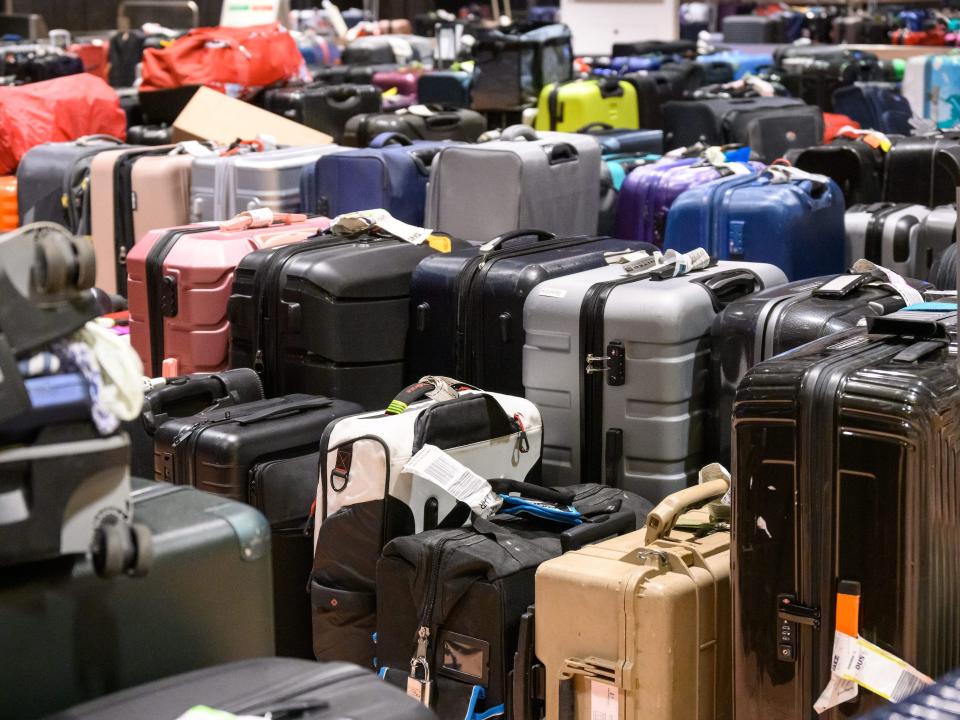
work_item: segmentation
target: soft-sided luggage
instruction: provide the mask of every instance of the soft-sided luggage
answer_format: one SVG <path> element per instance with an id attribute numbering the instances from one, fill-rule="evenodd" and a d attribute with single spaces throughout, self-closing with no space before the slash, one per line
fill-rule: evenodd
<path id="1" fill-rule="evenodd" d="M 783 24 L 777 18 L 769 16 L 733 15 L 723 18 L 721 26 L 724 42 L 730 44 L 772 44 L 784 42 Z"/>
<path id="2" fill-rule="evenodd" d="M 923 204 L 931 207 L 956 202 L 956 189 L 960 180 L 960 164 L 956 150 L 960 145 L 960 132 L 952 131 L 897 139 L 887 154 L 884 174 L 883 201 L 890 202 Z"/>
<path id="3" fill-rule="evenodd" d="M 231 327 L 230 365 L 236 367 L 252 367 L 261 375 L 268 398 L 290 391 L 323 394 L 357 402 L 365 408 L 383 407 L 403 384 L 404 350 L 408 324 L 411 275 L 419 262 L 437 254 L 430 243 L 416 245 L 393 237 L 363 234 L 346 237 L 327 234 L 279 250 L 251 253 L 240 263 L 235 276 L 228 310 Z M 453 241 L 440 237 L 449 247 Z"/>
<path id="4" fill-rule="evenodd" d="M 864 258 L 889 269 L 904 277 L 923 279 L 927 278 L 935 262 L 955 240 L 954 233 L 920 232 L 924 220 L 931 212 L 931 208 L 921 205 L 905 203 L 873 203 L 850 207 L 845 214 L 846 263 L 849 268 L 858 258 Z"/>
<path id="5" fill-rule="evenodd" d="M 753 262 L 767 262 L 780 268 L 792 280 L 842 272 L 844 268 L 844 201 L 839 187 L 828 177 L 788 172 L 772 166 L 758 175 L 739 176 L 696 187 L 681 195 L 670 209 L 663 247 L 685 252 L 701 245 L 719 259 L 741 259 Z"/>
<path id="6" fill-rule="evenodd" d="M 261 221 L 251 217 L 252 226 L 242 227 L 247 223 L 216 225 L 202 224 L 152 231 L 139 241 L 127 258 L 131 342 L 144 364 L 147 374 L 153 377 L 161 376 L 165 359 L 175 363 L 174 374 L 218 371 L 227 368 L 230 333 L 227 310 L 234 270 L 242 258 L 254 250 L 302 240 L 328 227 L 328 219 L 280 216 L 272 227 L 268 218 Z"/>
<path id="7" fill-rule="evenodd" d="M 88 558 L 3 569 L 0 585 L 0 642 L 4 648 L 18 648 L 16 662 L 5 664 L 6 679 L 0 687 L 0 698 L 12 717 L 36 718 L 111 692 L 212 664 L 272 654 L 274 647 L 269 528 L 263 516 L 251 507 L 191 489 L 133 479 L 132 516 L 148 528 L 152 537 L 152 564 L 145 576 L 101 578 Z"/>
<path id="8" fill-rule="evenodd" d="M 688 146 L 701 142 L 716 144 L 738 143 L 749 146 L 760 159 L 771 162 L 781 157 L 790 149 L 819 145 L 823 137 L 823 122 L 821 110 L 798 99 L 783 97 L 759 97 L 755 98 L 714 98 L 668 102 L 663 106 L 665 150 Z"/>
<path id="9" fill-rule="evenodd" d="M 843 193 L 846 205 L 879 202 L 882 192 L 886 153 L 879 144 L 879 139 L 850 138 L 841 135 L 828 144 L 788 151 L 786 159 L 796 167 L 810 173 L 826 175 L 836 182 Z"/>
<path id="10" fill-rule="evenodd" d="M 108 54 L 109 71 L 107 79 L 110 85 L 116 88 L 128 88 L 133 86 L 137 78 L 136 69 L 142 58 L 145 40 L 145 33 L 139 29 L 118 32 L 110 38 Z"/>
<path id="11" fill-rule="evenodd" d="M 905 69 L 902 86 L 902 91 L 914 112 L 920 116 L 934 121 L 940 129 L 949 129 L 955 127 L 960 121 L 960 64 L 960 55 L 939 55 L 921 54 L 909 59 Z"/>
<path id="12" fill-rule="evenodd" d="M 542 424 L 538 408 L 523 398 L 474 390 L 446 378 L 426 378 L 398 394 L 385 415 L 382 410 L 343 419 L 330 426 L 320 442 L 321 466 L 316 501 L 315 555 L 310 587 L 314 615 L 313 632 L 315 654 L 318 659 L 344 658 L 370 668 L 373 662 L 376 621 L 376 563 L 384 546 L 393 538 L 427 530 L 460 526 L 470 516 L 468 507 L 446 491 L 403 470 L 408 460 L 426 445 L 438 447 L 483 478 L 538 482 L 542 445 Z"/>
<path id="13" fill-rule="evenodd" d="M 135 717 L 141 720 L 167 720 L 196 712 L 211 714 L 217 711 L 243 716 L 287 717 L 292 714 L 303 720 L 330 720 L 347 717 L 357 720 L 377 720 L 388 717 L 397 720 L 432 720 L 432 713 L 421 704 L 379 680 L 367 670 L 345 663 L 320 664 L 291 658 L 265 657 L 210 667 L 132 688 L 65 710 L 50 720 L 127 720 Z M 202 706 L 204 711 L 192 710 Z"/>
<path id="14" fill-rule="evenodd" d="M 719 719 L 731 717 L 730 546 L 728 507 L 715 502 L 702 509 L 696 507 L 721 497 L 729 486 L 729 476 L 715 465 L 703 469 L 704 483 L 670 495 L 647 516 L 646 529 L 579 549 L 543 563 L 536 572 L 535 608 L 526 621 L 534 625 L 535 655 L 543 681 L 546 720 L 580 717 L 605 718 Z M 513 718 L 534 717 L 526 711 L 536 683 L 518 667 L 514 670 Z"/>
<path id="15" fill-rule="evenodd" d="M 191 486 L 220 496 L 251 504 L 266 515 L 273 533 L 274 621 L 277 633 L 277 654 L 309 656 L 311 612 L 304 589 L 310 573 L 312 540 L 304 530 L 316 492 L 317 444 L 329 424 L 339 418 L 359 412 L 361 408 L 353 403 L 313 395 L 295 394 L 222 408 L 218 407 L 190 416 L 168 419 L 156 430 L 154 479 Z"/>
<path id="16" fill-rule="evenodd" d="M 632 84 L 615 78 L 596 78 L 592 79 L 581 79 L 547 85 L 540 92 L 535 128 L 541 130 L 575 132 L 591 123 L 604 122 L 616 128 L 636 129 L 640 127 L 636 90 Z"/>
<path id="17" fill-rule="evenodd" d="M 492 490 L 570 513 L 570 506 L 583 520 L 577 525 L 502 512 L 489 519 L 475 519 L 472 527 L 437 530 L 391 540 L 377 565 L 377 659 L 383 679 L 405 688 L 411 676 L 431 681 L 428 701 L 440 718 L 457 719 L 483 713 L 515 717 L 507 709 L 523 615 L 534 600 L 534 576 L 541 563 L 595 541 L 634 530 L 645 522 L 651 507 L 645 499 L 618 489 L 589 484 L 570 488 L 531 487 L 529 483 L 491 482 Z"/>
<path id="18" fill-rule="evenodd" d="M 425 259 L 415 270 L 411 282 L 411 317 L 406 350 L 406 378 L 411 381 L 426 374 L 452 375 L 485 388 L 521 395 L 526 375 L 522 369 L 522 354 L 525 343 L 523 325 L 523 303 L 538 283 L 563 275 L 601 266 L 605 261 L 605 255 L 652 248 L 646 244 L 593 236 L 558 237 L 544 231 L 520 230 L 500 236 L 478 249 L 465 250 Z"/>
<path id="19" fill-rule="evenodd" d="M 471 104 L 471 95 L 473 83 L 473 74 L 462 70 L 436 70 L 419 75 L 416 94 L 419 102 L 426 104 L 437 104 L 452 108 L 469 108 Z"/>
<path id="20" fill-rule="evenodd" d="M 14 174 L 10 176 L 0 176 L 0 231 L 5 231 L 13 229 L 18 226 L 18 207 L 17 178 Z"/>
<path id="21" fill-rule="evenodd" d="M 889 134 L 909 135 L 913 132 L 910 123 L 913 113 L 908 100 L 897 91 L 895 84 L 882 82 L 857 82 L 852 85 L 836 89 L 833 94 L 833 111 L 849 116 L 864 128 L 870 129 Z"/>
<path id="22" fill-rule="evenodd" d="M 273 89 L 265 94 L 266 109 L 329 135 L 338 143 L 343 133 L 345 124 L 352 116 L 363 113 L 377 113 L 381 111 L 381 90 L 373 85 L 325 85 L 295 86 Z"/>
<path id="23" fill-rule="evenodd" d="M 371 85 L 374 73 L 381 69 L 392 68 L 396 67 L 391 59 L 388 65 L 339 65 L 317 68 L 312 71 L 313 77 L 313 84 L 320 84 L 335 85 L 340 84 Z"/>
<path id="24" fill-rule="evenodd" d="M 484 116 L 474 111 L 465 109 L 452 109 L 436 106 L 419 105 L 394 113 L 355 115 L 347 121 L 342 139 L 344 145 L 354 147 L 366 147 L 381 133 L 398 133 L 412 140 L 427 140 L 434 141 L 449 140 L 467 142 L 475 142 L 487 129 L 487 122 Z"/>
<path id="25" fill-rule="evenodd" d="M 9 77 L 17 84 L 32 83 L 84 72 L 83 61 L 76 55 L 65 53 L 60 49 L 48 45 L 28 44 L 5 45 L 0 61 L 0 76 Z"/>
<path id="26" fill-rule="evenodd" d="M 672 55 L 693 56 L 697 54 L 697 41 L 681 40 L 670 41 L 656 40 L 644 40 L 642 41 L 614 43 L 611 50 L 611 57 L 622 57 L 634 55 L 659 55 L 668 56 Z"/>
<path id="27" fill-rule="evenodd" d="M 597 188 L 599 184 L 601 153 L 598 144 L 588 136 L 564 133 L 537 133 L 529 127 L 515 126 L 504 131 L 500 140 L 476 145 L 459 145 L 442 148 L 434 160 L 427 195 L 425 217 L 425 225 L 478 245 L 504 233 L 530 227 L 566 236 L 596 233 L 598 213 Z"/>
<path id="28" fill-rule="evenodd" d="M 594 122 L 580 128 L 578 132 L 589 135 L 597 140 L 604 155 L 630 153 L 662 153 L 663 137 L 662 130 L 636 130 L 618 129 L 604 122 Z"/>
<path id="29" fill-rule="evenodd" d="M 791 95 L 802 99 L 809 104 L 817 106 L 826 112 L 834 112 L 833 101 L 834 92 L 858 81 L 880 80 L 879 61 L 875 55 L 857 50 L 809 48 L 796 49 L 788 47 L 776 52 L 774 56 L 777 67 L 775 74 Z"/>
<path id="30" fill-rule="evenodd" d="M 544 281 L 529 294 L 523 310 L 524 333 L 523 366 L 527 398 L 539 407 L 545 418 L 544 480 L 554 486 L 596 481 L 633 491 L 655 501 L 688 485 L 707 456 L 708 440 L 701 431 L 709 410 L 708 389 L 703 380 L 709 369 L 708 338 L 712 321 L 725 304 L 752 292 L 786 282 L 781 270 L 765 264 L 724 262 L 672 278 L 676 265 L 629 274 L 620 263 Z"/>
<path id="31" fill-rule="evenodd" d="M 872 319 L 869 332 L 858 329 L 819 340 L 755 366 L 740 384 L 734 409 L 733 559 L 732 563 L 735 718 L 812 718 L 814 703 L 829 683 L 837 617 L 838 594 L 847 583 L 860 583 L 859 636 L 934 678 L 960 665 L 960 626 L 952 623 L 960 582 L 960 559 L 951 542 L 943 542 L 960 520 L 956 502 L 960 451 L 957 404 L 960 399 L 956 358 L 948 352 L 947 323 L 956 324 L 956 310 L 936 313 L 908 310 Z M 855 699 L 820 715 L 825 718 L 850 717 L 886 702 L 862 688 Z"/>
<path id="32" fill-rule="evenodd" d="M 960 716 L 960 709 L 957 705 L 957 699 L 960 694 L 960 671 L 954 671 L 938 679 L 934 685 L 917 691 L 907 699 L 895 704 L 880 707 L 866 715 L 860 716 L 860 720 L 892 720 L 896 717 L 900 720 L 922 720 L 934 715 L 940 720 L 954 720 Z"/>

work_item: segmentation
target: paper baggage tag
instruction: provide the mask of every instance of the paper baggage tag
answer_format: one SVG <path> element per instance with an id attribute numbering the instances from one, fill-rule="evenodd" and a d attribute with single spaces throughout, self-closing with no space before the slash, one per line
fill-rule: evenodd
<path id="1" fill-rule="evenodd" d="M 619 693 L 617 688 L 613 685 L 591 679 L 590 698 L 590 720 L 619 720 Z"/>
<path id="2" fill-rule="evenodd" d="M 180 143 L 178 147 L 179 151 L 190 155 L 193 157 L 203 157 L 216 155 L 217 153 L 212 149 L 195 140 L 190 140 Z"/>
<path id="3" fill-rule="evenodd" d="M 475 513 L 484 518 L 493 517 L 504 502 L 492 489 L 486 480 L 434 445 L 426 445 L 409 460 L 402 470 L 433 483 L 460 501 L 468 505 Z"/>
<path id="4" fill-rule="evenodd" d="M 417 245 L 427 242 L 432 234 L 432 229 L 421 228 L 410 225 L 394 218 L 382 208 L 342 214 L 333 219 L 330 228 L 333 234 L 345 236 L 355 235 L 373 228 L 378 228 L 384 232 L 406 242 Z"/>

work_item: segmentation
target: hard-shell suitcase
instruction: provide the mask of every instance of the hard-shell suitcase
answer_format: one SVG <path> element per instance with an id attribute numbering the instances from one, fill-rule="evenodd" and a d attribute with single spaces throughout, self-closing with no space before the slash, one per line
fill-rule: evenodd
<path id="1" fill-rule="evenodd" d="M 0 231 L 12 230 L 18 226 L 18 213 L 17 176 L 0 176 Z"/>
<path id="2" fill-rule="evenodd" d="M 342 141 L 344 145 L 352 147 L 366 147 L 381 133 L 398 133 L 412 140 L 476 142 L 479 137 L 487 130 L 487 122 L 485 117 L 479 113 L 466 109 L 449 109 L 438 106 L 421 106 L 395 113 L 355 115 L 347 121 Z"/>
<path id="3" fill-rule="evenodd" d="M 428 65 L 432 62 L 434 45 L 432 39 L 406 34 L 398 34 L 389 36 L 364 36 L 351 41 L 341 52 L 341 64 L 346 65 L 372 65 L 395 64 L 406 65 L 413 62 L 417 62 Z"/>
<path id="4" fill-rule="evenodd" d="M 575 132 L 592 123 L 599 122 L 607 123 L 616 128 L 636 129 L 640 127 L 636 90 L 631 83 L 612 78 L 581 79 L 546 85 L 540 92 L 537 114 L 534 127 L 539 130 Z"/>
<path id="5" fill-rule="evenodd" d="M 957 290 L 958 246 L 955 242 L 947 248 L 935 262 L 927 279 L 937 288 L 941 290 Z M 957 214 L 955 205 L 936 207 L 925 219 L 921 226 L 920 232 L 957 237 Z"/>
<path id="6" fill-rule="evenodd" d="M 882 194 L 886 154 L 882 149 L 866 142 L 859 138 L 852 139 L 842 136 L 827 144 L 789 151 L 785 158 L 796 167 L 806 172 L 828 176 L 837 183 L 843 193 L 847 207 L 860 203 L 870 203 L 879 202 Z"/>
<path id="7" fill-rule="evenodd" d="M 740 384 L 734 409 L 733 563 L 734 717 L 814 718 L 813 705 L 830 680 L 838 584 L 851 581 L 860 583 L 859 636 L 934 677 L 960 665 L 960 626 L 956 625 L 953 599 L 960 591 L 960 568 L 950 529 L 958 524 L 957 490 L 959 457 L 957 360 L 947 348 L 945 322 L 956 322 L 956 311 L 942 314 L 904 311 L 873 320 L 870 332 L 855 330 L 825 338 L 755 366 Z M 831 720 L 861 713 L 886 701 L 862 688 L 857 698 L 820 716 Z"/>
<path id="8" fill-rule="evenodd" d="M 934 121 L 939 128 L 948 129 L 955 127 L 960 119 L 960 56 L 952 55 L 937 55 L 921 54 L 909 59 L 905 69 L 902 86 L 902 91 L 914 112 L 920 116 Z"/>
<path id="9" fill-rule="evenodd" d="M 132 244 L 136 243 L 150 231 L 159 228 L 190 223 L 191 175 L 194 157 L 186 153 L 179 154 L 149 155 L 138 158 L 130 172 L 130 188 L 131 204 L 129 230 L 132 234 Z"/>
<path id="10" fill-rule="evenodd" d="M 373 85 L 317 85 L 273 89 L 266 93 L 265 102 L 266 109 L 331 136 L 335 143 L 339 141 L 343 133 L 345 124 L 350 117 L 363 113 L 377 113 L 381 111 L 381 89 Z"/>
<path id="11" fill-rule="evenodd" d="M 849 268 L 858 258 L 865 258 L 891 270 L 904 277 L 923 279 L 927 278 L 936 260 L 955 240 L 954 233 L 921 232 L 922 222 L 930 213 L 932 209 L 922 205 L 903 203 L 875 203 L 866 205 L 854 205 L 845 214 L 846 263 Z"/>
<path id="12" fill-rule="evenodd" d="M 156 430 L 154 479 L 193 487 L 227 498 L 251 504 L 266 515 L 273 532 L 274 619 L 278 654 L 309 656 L 311 614 L 305 588 L 310 573 L 312 538 L 304 530 L 316 492 L 317 444 L 329 424 L 339 418 L 359 412 L 361 408 L 353 403 L 310 395 L 296 394 L 209 410 L 188 417 L 169 418 Z"/>
<path id="13" fill-rule="evenodd" d="M 584 135 L 561 133 L 537 133 L 524 125 L 505 130 L 500 140 L 476 145 L 457 145 L 442 149 L 434 160 L 427 195 L 425 217 L 425 225 L 473 243 L 484 243 L 504 233 L 530 227 L 566 236 L 596 233 L 598 213 L 597 189 L 599 182 L 601 155 L 598 143 Z"/>
<path id="14" fill-rule="evenodd" d="M 411 382 L 424 375 L 447 375 L 493 390 L 521 395 L 523 391 L 522 355 L 525 342 L 522 318 L 524 301 L 539 282 L 604 265 L 606 255 L 653 248 L 642 243 L 591 236 L 558 237 L 542 231 L 520 230 L 499 237 L 479 249 L 464 250 L 424 259 L 412 274 L 410 300 L 411 315 L 406 352 L 406 376 Z"/>
<path id="15" fill-rule="evenodd" d="M 701 55 L 697 58 L 697 62 L 708 64 L 715 62 L 722 62 L 729 63 L 733 68 L 733 79 L 737 80 L 748 74 L 756 75 L 765 69 L 769 69 L 773 64 L 772 54 L 766 53 L 750 53 L 733 50 L 727 50 L 705 55 Z"/>
<path id="16" fill-rule="evenodd" d="M 958 183 L 958 162 L 955 150 L 960 146 L 960 132 L 953 131 L 928 135 L 909 137 L 897 139 L 887 154 L 884 174 L 883 201 L 892 202 L 924 204 L 931 207 L 955 202 Z"/>
<path id="17" fill-rule="evenodd" d="M 888 32 L 891 26 L 886 19 L 863 15 L 861 16 L 845 16 L 834 18 L 831 39 L 835 43 L 844 43 L 889 44 Z"/>
<path id="18" fill-rule="evenodd" d="M 4 717 L 36 718 L 107 693 L 212 664 L 272 654 L 274 647 L 269 528 L 263 516 L 253 508 L 188 488 L 134 479 L 132 498 L 133 517 L 151 531 L 153 563 L 145 577 L 98 577 L 92 562 L 86 559 L 4 569 L 0 583 L 0 647 L 17 650 L 17 662 L 4 664 L 6 679 L 0 688 Z"/>
<path id="19" fill-rule="evenodd" d="M 792 179 L 771 168 L 758 175 L 735 177 L 696 187 L 681 195 L 670 209 L 663 247 L 685 252 L 701 245 L 720 259 L 741 259 L 753 262 L 767 262 L 777 266 L 792 280 L 842 272 L 844 268 L 844 201 L 839 187 L 823 175 Z"/>
<path id="20" fill-rule="evenodd" d="M 322 84 L 331 85 L 342 84 L 371 85 L 374 73 L 382 69 L 393 69 L 397 67 L 392 59 L 387 65 L 378 64 L 374 65 L 339 65 L 317 68 L 312 71 L 314 84 Z"/>
<path id="21" fill-rule="evenodd" d="M 616 128 L 605 122 L 592 122 L 580 128 L 576 132 L 589 135 L 597 141 L 604 155 L 628 153 L 661 153 L 663 144 L 663 133 L 659 130 L 633 130 Z"/>
<path id="22" fill-rule="evenodd" d="M 419 262 L 436 254 L 430 244 L 415 245 L 392 237 L 366 234 L 352 237 L 322 236 L 278 250 L 251 253 L 238 265 L 228 310 L 232 336 L 230 355 L 231 367 L 254 367 L 262 377 L 268 398 L 290 391 L 323 394 L 357 402 L 365 408 L 384 407 L 404 381 L 404 346 L 407 334 L 411 275 Z"/>
<path id="23" fill-rule="evenodd" d="M 130 335 L 131 343 L 143 362 L 148 376 L 157 377 L 162 375 L 164 360 L 170 358 L 176 361 L 175 373 L 214 372 L 227 368 L 230 328 L 226 313 L 234 271 L 242 258 L 254 250 L 303 239 L 327 228 L 330 222 L 324 217 L 305 220 L 301 217 L 291 225 L 222 230 L 216 225 L 202 224 L 151 231 L 135 246 L 128 258 L 129 281 Z"/>
<path id="24" fill-rule="evenodd" d="M 598 223 L 598 234 L 612 236 L 616 235 L 616 229 L 618 213 L 619 196 L 625 180 L 629 173 L 636 168 L 656 162 L 662 159 L 660 155 L 637 153 L 604 154 L 601 169 L 599 218 Z"/>
<path id="25" fill-rule="evenodd" d="M 708 443 L 701 430 L 709 409 L 706 379 L 709 366 L 708 342 L 711 323 L 723 305 L 746 294 L 786 282 L 782 271 L 767 264 L 725 262 L 678 277 L 658 278 L 646 272 L 629 275 L 620 263 L 544 281 L 529 294 L 522 313 L 526 339 L 523 350 L 523 377 L 527 396 L 544 414 L 544 480 L 551 485 L 599 482 L 632 491 L 655 501 L 689 484 L 707 457 Z"/>
<path id="26" fill-rule="evenodd" d="M 417 97 L 419 102 L 426 104 L 437 104 L 452 108 L 469 108 L 471 104 L 471 97 L 473 82 L 473 74 L 460 70 L 435 70 L 420 75 L 417 86 Z"/>
<path id="27" fill-rule="evenodd" d="M 406 70 L 402 70 L 382 71 L 376 72 L 373 76 L 371 83 L 385 93 L 391 92 L 416 98 L 417 94 L 417 84 L 421 71 Z"/>
<path id="28" fill-rule="evenodd" d="M 910 122 L 913 114 L 909 101 L 897 91 L 895 84 L 882 82 L 857 82 L 852 85 L 835 90 L 833 96 L 833 111 L 849 116 L 864 128 L 876 130 L 882 133 L 908 135 L 912 133 Z"/>
<path id="29" fill-rule="evenodd" d="M 960 708 L 957 704 L 957 700 L 960 695 L 960 672 L 956 670 L 938 679 L 936 683 L 913 694 L 907 699 L 895 704 L 878 708 L 865 715 L 859 716 L 859 720 L 921 720 L 934 716 L 941 720 L 955 720 L 960 717 Z"/>
<path id="30" fill-rule="evenodd" d="M 627 720 L 656 717 L 665 719 L 728 720 L 731 716 L 730 535 L 726 517 L 716 517 L 713 508 L 692 509 L 726 493 L 730 478 L 717 466 L 708 466 L 703 474 L 720 477 L 671 495 L 648 514 L 646 529 L 579 549 L 543 563 L 536 572 L 534 613 L 535 654 L 543 677 L 545 719 L 618 717 Z M 534 683 L 517 668 L 514 675 L 513 718 L 533 717 L 526 710 Z"/>
<path id="31" fill-rule="evenodd" d="M 528 483 L 494 483 L 492 489 L 553 507 L 574 508 L 585 520 L 578 525 L 501 513 L 488 520 L 474 520 L 473 527 L 439 530 L 393 539 L 385 548 L 377 566 L 378 618 L 376 648 L 380 675 L 388 682 L 405 688 L 412 672 L 422 679 L 425 674 L 432 682 L 430 704 L 441 718 L 460 719 L 473 713 L 516 717 L 507 710 L 523 612 L 534 602 L 534 576 L 539 564 L 589 543 L 642 527 L 652 506 L 644 499 L 618 489 L 589 485 L 558 489 L 538 487 L 530 488 Z"/>
<path id="32" fill-rule="evenodd" d="M 730 44 L 772 44 L 784 42 L 782 23 L 776 18 L 768 16 L 734 15 L 723 18 L 722 23 L 722 30 L 724 42 Z"/>
<path id="33" fill-rule="evenodd" d="M 382 682 L 367 670 L 345 663 L 318 664 L 314 662 L 289 658 L 265 657 L 210 667 L 132 688 L 65 710 L 50 720 L 127 720 L 134 717 L 143 720 L 166 720 L 183 716 L 201 705 L 207 715 L 220 711 L 238 716 L 270 716 L 276 718 L 294 714 L 303 720 L 330 720 L 347 717 L 357 720 L 380 720 L 388 717 L 397 720 L 433 720 L 433 715 L 424 705 Z"/>

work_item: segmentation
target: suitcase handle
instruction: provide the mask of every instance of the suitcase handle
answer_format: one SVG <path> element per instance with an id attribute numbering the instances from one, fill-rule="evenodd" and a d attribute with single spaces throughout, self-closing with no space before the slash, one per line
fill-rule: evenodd
<path id="1" fill-rule="evenodd" d="M 403 389 L 388 405 L 385 414 L 390 415 L 403 413 L 411 405 L 426 398 L 428 394 L 437 389 L 437 384 L 431 377 L 427 376 Z M 459 392 L 465 390 L 479 390 L 475 387 L 451 378 L 443 378 L 453 390 Z"/>
<path id="2" fill-rule="evenodd" d="M 332 406 L 333 402 L 331 399 L 324 397 L 319 397 L 286 404 L 264 410 L 246 417 L 238 418 L 236 422 L 241 425 L 248 425 L 263 421 L 298 413 L 314 409 L 326 408 Z"/>
<path id="3" fill-rule="evenodd" d="M 460 123 L 460 116 L 455 112 L 442 112 L 424 118 L 425 125 L 432 129 L 456 128 Z"/>
<path id="4" fill-rule="evenodd" d="M 149 400 L 145 401 L 141 418 L 143 426 L 149 436 L 153 436 L 157 427 L 169 417 L 171 411 L 177 412 L 175 406 L 184 401 L 204 401 L 208 410 L 226 399 L 238 400 L 239 396 L 236 390 L 229 390 L 230 384 L 228 380 L 231 374 L 235 376 L 250 375 L 249 380 L 259 387 L 261 381 L 255 371 L 249 368 L 237 368 L 230 370 L 205 376 L 183 376 L 167 379 L 166 384 L 149 392 Z"/>
<path id="5" fill-rule="evenodd" d="M 509 127 L 503 130 L 500 136 L 500 140 L 505 141 L 535 141 L 539 139 L 538 133 L 532 128 L 526 125 L 518 124 Z"/>
<path id="6" fill-rule="evenodd" d="M 388 145 L 394 144 L 404 146 L 409 146 L 413 145 L 413 141 L 404 134 L 396 132 L 383 132 L 373 138 L 368 147 L 373 148 L 382 148 Z"/>
<path id="7" fill-rule="evenodd" d="M 591 122 L 579 129 L 576 133 L 583 134 L 597 134 L 597 133 L 614 129 L 612 125 L 602 122 Z"/>
<path id="8" fill-rule="evenodd" d="M 575 498 L 575 492 L 568 488 L 558 488 L 541 486 L 526 482 L 507 479 L 490 479 L 489 483 L 494 492 L 498 494 L 516 494 L 522 497 L 554 503 L 572 504 Z"/>
<path id="9" fill-rule="evenodd" d="M 84 136 L 76 140 L 75 144 L 79 146 L 86 146 L 100 142 L 110 142 L 118 145 L 122 145 L 123 141 L 113 136 L 106 134 L 94 134 L 90 135 Z"/>
<path id="10" fill-rule="evenodd" d="M 633 511 L 623 510 L 605 515 L 595 516 L 591 522 L 581 524 L 563 531 L 560 535 L 562 553 L 578 550 L 591 543 L 611 537 L 625 534 L 636 530 L 636 516 Z"/>
<path id="11" fill-rule="evenodd" d="M 701 505 L 711 500 L 725 495 L 730 488 L 730 475 L 720 463 L 713 463 L 701 469 L 701 477 L 710 476 L 715 478 L 701 484 L 678 491 L 665 498 L 647 515 L 645 544 L 649 546 L 655 541 L 669 535 L 680 515 L 693 505 Z"/>
<path id="12" fill-rule="evenodd" d="M 692 282 L 702 285 L 710 295 L 714 310 L 718 312 L 732 302 L 756 291 L 764 289 L 764 284 L 761 278 L 751 270 L 743 268 L 723 271 L 705 278 L 694 279 Z"/>
<path id="13" fill-rule="evenodd" d="M 579 153 L 573 145 L 565 142 L 561 142 L 550 146 L 547 152 L 549 164 L 552 166 L 564 163 L 576 161 L 579 157 Z"/>
<path id="14" fill-rule="evenodd" d="M 556 240 L 557 236 L 551 232 L 535 229 L 519 229 L 502 234 L 482 245 L 479 249 L 483 253 L 488 254 L 498 249 L 507 242 L 525 237 L 536 237 L 535 242 L 546 242 Z"/>

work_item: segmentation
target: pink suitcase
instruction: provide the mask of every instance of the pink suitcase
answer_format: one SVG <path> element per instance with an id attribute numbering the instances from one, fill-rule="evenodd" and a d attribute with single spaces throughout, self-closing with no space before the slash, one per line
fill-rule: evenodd
<path id="1" fill-rule="evenodd" d="M 421 71 L 403 70 L 375 72 L 372 78 L 372 83 L 386 93 L 395 87 L 396 93 L 400 95 L 416 97 L 417 93 L 417 87 Z"/>
<path id="2" fill-rule="evenodd" d="M 329 227 L 329 219 L 320 217 L 307 219 L 304 215 L 273 214 L 269 209 L 263 208 L 247 213 L 242 213 L 226 223 L 204 223 L 150 231 L 127 255 L 131 343 L 143 362 L 145 374 L 152 376 L 220 371 L 228 366 L 230 332 L 227 311 L 234 271 L 244 256 L 255 250 L 297 242 Z"/>

